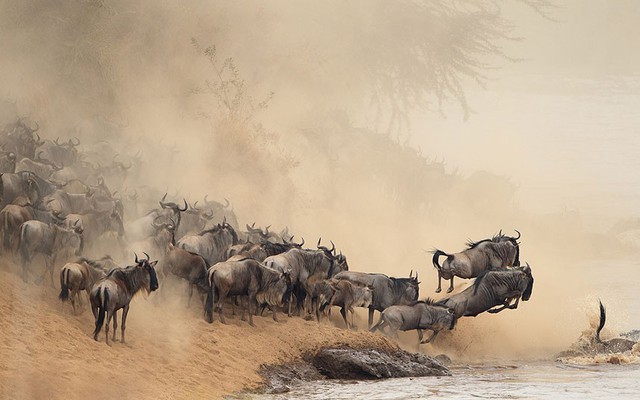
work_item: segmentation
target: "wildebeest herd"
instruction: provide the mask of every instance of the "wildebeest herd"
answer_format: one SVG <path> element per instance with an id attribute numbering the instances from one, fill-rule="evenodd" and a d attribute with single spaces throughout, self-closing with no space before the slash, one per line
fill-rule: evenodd
<path id="1" fill-rule="evenodd" d="M 71 302 L 75 314 L 82 305 L 82 290 L 87 293 L 95 321 L 94 337 L 96 341 L 104 324 L 107 344 L 110 325 L 113 321 L 112 340 L 116 340 L 117 312 L 122 309 L 121 342 L 125 341 L 125 325 L 131 299 L 138 291 L 157 292 L 158 302 L 172 282 L 187 282 L 189 302 L 195 293 L 202 305 L 205 320 L 212 323 L 214 310 L 225 324 L 224 307 L 240 308 L 243 321 L 248 310 L 249 325 L 254 325 L 253 318 L 269 308 L 275 321 L 278 311 L 320 321 L 328 316 L 332 307 L 338 306 L 347 328 L 354 327 L 354 307 L 368 308 L 368 326 L 373 331 L 389 327 L 389 334 L 396 335 L 398 330 L 418 330 L 420 343 L 430 342 L 442 329 L 453 329 L 458 318 L 516 308 L 520 299 L 529 300 L 534 280 L 529 265 L 520 266 L 520 232 L 515 238 L 501 233 L 490 238 L 468 244 L 467 249 L 453 255 L 435 249 L 432 262 L 438 273 L 438 293 L 442 278 L 452 280 L 447 293 L 453 291 L 453 277 L 476 278 L 473 284 L 461 292 L 439 300 L 419 300 L 418 272 L 401 279 L 382 274 L 350 271 L 346 256 L 318 240 L 313 249 L 305 248 L 303 238 L 298 244 L 286 229 L 280 234 L 248 224 L 242 232 L 227 199 L 224 204 L 204 198 L 203 202 L 169 201 L 166 195 L 132 184 L 130 169 L 134 172 L 143 165 L 140 153 L 132 156 L 120 154 L 107 142 L 101 141 L 82 149 L 77 137 L 66 141 L 41 139 L 37 129 L 21 118 L 0 131 L 0 225 L 3 255 L 21 264 L 22 278 L 27 283 L 30 274 L 38 275 L 37 281 L 49 280 L 54 285 L 54 269 L 60 265 L 60 300 Z M 124 266 L 108 255 L 102 257 L 105 242 L 117 257 L 134 258 L 133 265 Z M 41 273 L 36 273 L 35 256 L 43 256 L 45 263 Z M 381 312 L 379 322 L 372 324 L 375 310 Z M 433 331 L 429 339 L 423 341 L 423 330 Z M 438 262 L 443 255 L 447 257 L 442 265 Z"/>

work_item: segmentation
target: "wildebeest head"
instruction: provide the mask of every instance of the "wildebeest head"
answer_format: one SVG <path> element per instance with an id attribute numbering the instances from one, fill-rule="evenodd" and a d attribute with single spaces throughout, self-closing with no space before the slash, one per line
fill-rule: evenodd
<path id="1" fill-rule="evenodd" d="M 534 279 L 532 275 L 531 269 L 528 263 L 526 263 L 526 264 L 523 268 L 522 266 L 522 271 L 527 281 L 527 285 L 522 295 L 522 300 L 527 302 L 530 298 L 532 293 L 534 281 Z"/>
<path id="2" fill-rule="evenodd" d="M 407 301 L 417 301 L 419 294 L 419 286 L 420 282 L 418 280 L 418 275 L 417 271 L 415 277 L 412 276 L 412 272 L 411 270 L 409 278 L 398 278 L 397 280 L 405 282 L 404 289 L 403 298 Z"/>
<path id="3" fill-rule="evenodd" d="M 517 241 L 521 238 L 521 234 L 518 230 L 514 229 L 514 231 L 519 235 L 516 237 L 512 237 L 502 234 L 501 230 L 497 235 L 492 238 L 492 241 L 500 243 L 500 242 L 504 242 L 509 241 L 515 248 L 515 257 L 514 261 L 513 266 L 517 267 L 520 266 L 519 253 L 519 244 L 521 244 Z"/>
<path id="4" fill-rule="evenodd" d="M 58 231 L 56 235 L 56 248 L 59 249 L 68 248 L 73 249 L 76 256 L 80 256 L 83 251 L 83 229 L 80 220 L 76 220 L 70 229 L 65 228 L 54 224 L 54 229 L 57 229 Z"/>
<path id="5" fill-rule="evenodd" d="M 156 272 L 155 267 L 158 262 L 157 260 L 152 262 L 149 261 L 149 255 L 146 253 L 144 253 L 147 258 L 139 260 L 137 254 L 134 253 L 135 257 L 136 268 L 140 268 L 147 273 L 142 274 L 144 286 L 148 293 L 156 290 L 159 286 Z"/>

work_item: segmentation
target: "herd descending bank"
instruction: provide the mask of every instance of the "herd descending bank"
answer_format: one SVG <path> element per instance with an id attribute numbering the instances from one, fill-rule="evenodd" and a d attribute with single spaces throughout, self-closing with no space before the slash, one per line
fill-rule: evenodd
<path id="1" fill-rule="evenodd" d="M 516 308 L 520 299 L 528 300 L 532 293 L 533 277 L 530 266 L 520 266 L 520 232 L 516 238 L 501 234 L 470 244 L 466 250 L 452 255 L 436 250 L 433 261 L 439 276 L 448 279 L 477 277 L 475 283 L 465 291 L 437 301 L 419 299 L 418 274 L 403 278 L 352 271 L 345 255 L 329 240 L 331 249 L 319 238 L 314 248 L 306 248 L 304 238 L 297 242 L 287 229 L 278 233 L 246 224 L 243 231 L 229 202 L 221 203 L 204 198 L 203 202 L 176 194 L 171 196 L 137 184 L 135 177 L 144 164 L 140 153 L 122 154 L 108 142 L 84 143 L 78 138 L 60 141 L 41 138 L 38 125 L 19 118 L 0 131 L 1 165 L 0 221 L 3 257 L 9 270 L 21 276 L 23 282 L 18 286 L 51 307 L 58 307 L 57 299 L 72 301 L 74 315 L 87 307 L 81 303 L 89 296 L 94 320 L 88 324 L 85 317 L 64 316 L 71 326 L 84 320 L 83 329 L 75 331 L 68 340 L 86 340 L 88 326 L 93 326 L 96 341 L 104 324 L 107 344 L 109 340 L 109 327 L 113 326 L 112 341 L 116 340 L 116 324 L 120 321 L 120 343 L 139 345 L 143 337 L 151 346 L 175 327 L 169 322 L 154 328 L 151 336 L 135 329 L 124 343 L 125 324 L 154 323 L 172 301 L 185 299 L 191 306 L 176 312 L 201 332 L 224 331 L 229 315 L 239 311 L 243 321 L 248 310 L 249 327 L 240 322 L 243 336 L 251 336 L 265 324 L 264 318 L 253 318 L 269 308 L 277 330 L 278 313 L 320 321 L 326 318 L 334 306 L 339 308 L 346 327 L 354 327 L 354 307 L 369 308 L 369 328 L 376 310 L 382 313 L 376 329 L 389 325 L 393 334 L 399 330 L 417 330 L 421 341 L 424 330 L 433 330 L 430 340 L 442 329 L 453 329 L 457 318 Z M 152 294 L 152 303 L 144 306 L 145 315 L 135 311 L 128 320 L 129 306 L 134 294 L 140 291 Z M 285 324 L 299 324 L 311 332 L 329 328 L 292 317 Z M 202 325 L 206 321 L 212 324 L 214 310 L 222 324 Z M 220 361 L 215 350 L 201 356 Z M 60 292 L 53 295 L 47 284 L 53 287 L 60 281 Z M 448 257 L 441 267 L 438 261 L 440 256 Z"/>

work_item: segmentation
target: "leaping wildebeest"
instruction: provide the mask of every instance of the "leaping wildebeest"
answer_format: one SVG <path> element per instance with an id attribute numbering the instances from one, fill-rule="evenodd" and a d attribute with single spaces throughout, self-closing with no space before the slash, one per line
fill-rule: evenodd
<path id="1" fill-rule="evenodd" d="M 476 277 L 485 270 L 502 269 L 520 265 L 519 258 L 519 245 L 518 240 L 521 236 L 517 229 L 518 237 L 510 237 L 505 235 L 500 232 L 492 238 L 483 240 L 476 242 L 469 242 L 466 249 L 461 252 L 452 254 L 448 254 L 438 249 L 433 251 L 434 254 L 432 260 L 433 265 L 438 271 L 438 286 L 435 292 L 437 293 L 441 292 L 441 279 L 450 280 L 450 286 L 447 291 L 449 294 L 454 288 L 454 276 L 467 279 Z M 440 256 L 446 256 L 447 258 L 441 266 L 438 261 Z"/>
<path id="2" fill-rule="evenodd" d="M 528 302 L 532 293 L 534 281 L 531 269 L 528 263 L 523 267 L 516 267 L 511 269 L 494 271 L 485 271 L 478 276 L 472 285 L 461 292 L 441 300 L 436 303 L 455 310 L 456 319 L 462 316 L 476 316 L 482 312 L 497 313 L 505 309 L 516 309 L 521 299 Z"/>
<path id="3" fill-rule="evenodd" d="M 112 340 L 116 341 L 117 317 L 117 311 L 122 308 L 121 335 L 121 342 L 125 343 L 125 326 L 131 300 L 135 294 L 143 290 L 148 293 L 154 291 L 158 288 L 158 282 L 154 267 L 158 261 L 149 262 L 149 256 L 145 253 L 147 258 L 139 260 L 136 254 L 135 264 L 124 268 L 117 268 L 113 270 L 103 279 L 97 282 L 93 287 L 90 294 L 90 299 L 92 310 L 95 320 L 94 340 L 98 340 L 99 333 L 105 323 L 105 337 L 107 345 L 109 344 L 109 327 L 112 317 L 114 323 Z"/>
<path id="4" fill-rule="evenodd" d="M 397 278 L 389 277 L 383 274 L 348 271 L 344 271 L 335 275 L 335 279 L 345 279 L 360 285 L 369 287 L 373 289 L 373 295 L 372 302 L 369 306 L 368 327 L 369 329 L 373 323 L 373 315 L 375 310 L 382 312 L 387 308 L 394 305 L 404 305 L 411 304 L 418 300 L 419 292 L 419 288 L 418 273 L 414 278 L 411 271 L 409 278 Z"/>
<path id="5" fill-rule="evenodd" d="M 383 311 L 377 324 L 370 329 L 371 333 L 379 330 L 383 331 L 386 326 L 390 327 L 389 335 L 397 338 L 397 331 L 400 330 L 404 331 L 417 330 L 420 344 L 430 343 L 437 335 L 441 330 L 446 329 L 452 330 L 455 326 L 456 318 L 453 310 L 445 306 L 436 304 L 431 298 L 408 305 L 397 305 L 389 307 Z M 423 330 L 432 330 L 433 334 L 427 339 L 423 341 Z"/>

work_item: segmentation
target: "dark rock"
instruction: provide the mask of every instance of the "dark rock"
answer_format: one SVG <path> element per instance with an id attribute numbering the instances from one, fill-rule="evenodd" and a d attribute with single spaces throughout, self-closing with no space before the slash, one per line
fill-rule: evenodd
<path id="1" fill-rule="evenodd" d="M 442 364 L 442 365 L 449 366 L 452 362 L 451 358 L 449 357 L 445 354 L 440 354 L 435 357 L 435 360 Z"/>
<path id="2" fill-rule="evenodd" d="M 289 392 L 292 387 L 305 382 L 324 379 L 324 376 L 319 373 L 317 369 L 307 362 L 297 362 L 283 365 L 276 365 L 262 366 L 259 372 L 266 382 L 264 392 L 273 394 Z"/>
<path id="3" fill-rule="evenodd" d="M 365 349 L 361 350 L 346 348 L 340 349 L 321 349 L 311 360 L 312 364 L 326 377 L 332 379 L 357 379 L 361 380 L 405 377 L 438 376 L 450 375 L 448 368 L 429 356 L 399 350 L 392 352 L 383 352 L 372 349 Z"/>

